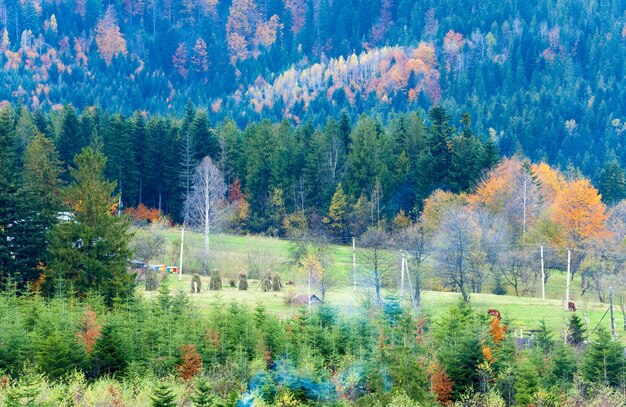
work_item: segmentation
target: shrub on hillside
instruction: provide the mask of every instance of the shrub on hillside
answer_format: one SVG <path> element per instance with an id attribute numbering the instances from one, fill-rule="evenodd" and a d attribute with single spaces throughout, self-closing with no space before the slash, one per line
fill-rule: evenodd
<path id="1" fill-rule="evenodd" d="M 158 289 L 159 285 L 159 277 L 156 271 L 152 268 L 148 268 L 145 273 L 145 287 L 146 291 L 155 291 Z"/>

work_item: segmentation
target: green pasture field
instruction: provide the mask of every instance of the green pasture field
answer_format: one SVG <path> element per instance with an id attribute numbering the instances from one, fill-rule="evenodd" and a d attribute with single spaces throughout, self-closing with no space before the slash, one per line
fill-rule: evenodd
<path id="1" fill-rule="evenodd" d="M 286 297 L 298 294 L 306 294 L 308 290 L 306 275 L 290 262 L 289 254 L 292 243 L 288 240 L 259 236 L 243 236 L 223 234 L 211 235 L 211 248 L 214 259 L 212 266 L 220 269 L 224 282 L 222 291 L 206 291 L 191 295 L 193 303 L 202 311 L 208 311 L 214 303 L 232 301 L 252 307 L 261 304 L 270 311 L 282 317 L 287 317 L 298 312 L 299 307 L 287 304 Z M 518 297 L 512 295 L 512 289 L 507 287 L 508 295 L 501 296 L 488 294 L 491 282 L 487 282 L 483 293 L 471 295 L 471 304 L 481 310 L 498 309 L 509 322 L 511 329 L 536 329 L 542 319 L 555 333 L 562 332 L 571 313 L 565 309 L 564 299 L 565 295 L 566 277 L 563 270 L 551 270 L 546 289 L 546 301 L 540 299 L 540 284 L 533 295 Z M 352 248 L 347 246 L 333 246 L 331 256 L 338 283 L 327 295 L 326 302 L 337 307 L 345 315 L 353 315 L 363 311 L 362 303 L 374 294 L 366 287 L 358 286 L 355 292 L 352 282 Z M 434 264 L 428 261 L 422 272 L 423 278 L 422 309 L 436 319 L 459 300 L 461 294 L 441 291 L 441 285 L 432 270 Z M 593 292 L 580 296 L 580 276 L 576 276 L 571 283 L 570 299 L 574 301 L 590 332 L 600 323 L 609 327 L 609 314 L 604 315 L 608 308 L 608 304 L 597 302 Z M 185 252 L 182 281 L 175 275 L 171 275 L 168 279 L 172 291 L 190 291 L 191 274 L 200 270 L 200 259 L 202 252 L 202 235 L 188 230 L 185 233 Z M 168 245 L 164 255 L 151 261 L 156 264 L 178 265 L 180 246 L 180 229 L 152 230 L 167 237 Z M 295 286 L 286 286 L 282 292 L 262 292 L 258 282 L 259 276 L 268 271 L 280 273 L 284 282 L 293 281 Z M 246 272 L 250 277 L 248 291 L 241 291 L 228 285 L 228 279 L 236 279 L 239 272 Z M 614 311 L 616 328 L 619 336 L 626 341 L 626 336 L 622 329 L 624 320 L 619 304 L 615 304 Z M 400 253 L 391 252 L 397 259 L 397 281 L 400 275 Z M 397 282 L 384 292 L 399 295 Z M 140 291 L 147 297 L 155 296 L 155 292 L 144 292 L 141 286 Z M 201 276 L 204 287 L 208 286 L 208 276 Z M 364 266 L 360 265 L 357 246 L 357 270 Z M 405 302 L 409 305 L 408 292 L 405 292 Z M 135 233 L 148 233 L 142 228 Z M 615 293 L 616 299 L 623 293 Z"/>

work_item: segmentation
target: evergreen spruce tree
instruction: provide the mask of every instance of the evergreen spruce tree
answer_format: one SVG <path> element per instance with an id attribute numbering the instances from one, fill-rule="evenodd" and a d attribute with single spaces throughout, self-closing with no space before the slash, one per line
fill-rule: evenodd
<path id="1" fill-rule="evenodd" d="M 138 175 L 131 142 L 131 133 L 132 127 L 126 119 L 120 114 L 116 114 L 107 119 L 107 124 L 102 132 L 103 140 L 103 152 L 107 159 L 107 163 L 105 173 L 108 179 L 116 181 L 117 189 L 121 196 L 123 204 L 134 202 L 138 193 L 138 186 L 137 181 Z"/>
<path id="2" fill-rule="evenodd" d="M 488 170 L 494 168 L 500 160 L 499 151 L 498 153 L 498 148 L 494 141 L 490 138 L 484 145 L 482 152 L 482 163 L 481 167 Z"/>
<path id="3" fill-rule="evenodd" d="M 62 207 L 60 174 L 63 169 L 53 142 L 38 132 L 27 148 L 24 161 L 24 181 L 21 192 L 28 203 L 27 207 L 29 216 L 25 218 L 30 220 L 32 226 L 29 239 L 32 249 L 30 256 L 33 261 L 33 271 L 30 278 L 35 279 L 39 277 L 39 271 L 36 266 L 40 263 L 45 263 L 48 243 L 47 234 L 50 229 L 58 221 L 58 214 Z"/>
<path id="4" fill-rule="evenodd" d="M 37 109 L 33 114 L 33 121 L 36 127 L 38 132 L 42 134 L 48 138 L 52 138 L 54 135 L 53 133 L 51 120 L 49 115 L 45 113 L 40 109 Z"/>
<path id="5" fill-rule="evenodd" d="M 130 122 L 130 133 L 131 143 L 134 159 L 134 164 L 136 168 L 136 178 L 134 181 L 137 191 L 137 195 L 131 200 L 131 204 L 135 206 L 143 202 L 144 192 L 143 190 L 145 182 L 147 167 L 146 136 L 145 121 L 143 115 L 137 111 L 133 116 Z"/>
<path id="6" fill-rule="evenodd" d="M 189 132 L 192 138 L 196 150 L 195 153 L 195 160 L 200 161 L 207 156 L 211 157 L 214 161 L 218 161 L 220 156 L 220 148 L 219 141 L 210 127 L 209 118 L 206 109 L 199 109 L 196 113 L 189 127 Z"/>
<path id="7" fill-rule="evenodd" d="M 38 351 L 35 356 L 35 360 L 37 364 L 47 375 L 51 380 L 57 380 L 69 373 L 74 369 L 81 368 L 83 354 L 82 347 L 78 346 L 71 338 L 64 337 L 56 330 L 47 334 L 41 341 L 38 347 Z"/>
<path id="8" fill-rule="evenodd" d="M 343 144 L 345 151 L 348 151 L 351 140 L 351 132 L 352 130 L 351 125 L 350 118 L 348 114 L 345 110 L 342 110 L 341 115 L 339 121 L 339 128 L 340 138 L 343 142 Z"/>
<path id="9" fill-rule="evenodd" d="M 577 362 L 578 356 L 572 348 L 566 346 L 560 342 L 554 348 L 550 354 L 552 363 L 549 380 L 552 384 L 564 387 L 572 383 L 575 374 L 577 370 Z"/>
<path id="10" fill-rule="evenodd" d="M 221 406 L 221 404 L 217 398 L 212 392 L 206 381 L 201 379 L 198 382 L 194 395 L 191 396 L 191 400 L 194 406 L 199 407 L 214 407 Z"/>
<path id="11" fill-rule="evenodd" d="M 60 175 L 62 171 L 62 164 L 53 142 L 40 133 L 37 133 L 26 149 L 24 164 L 25 171 L 23 188 L 29 200 L 34 201 L 38 211 L 44 212 L 45 216 L 49 218 L 55 218 L 62 205 L 61 192 L 61 184 Z M 53 219 L 49 219 L 51 223 Z"/>
<path id="12" fill-rule="evenodd" d="M 462 118 L 463 129 L 460 135 L 453 138 L 451 144 L 450 169 L 450 188 L 454 193 L 464 192 L 468 192 L 473 185 L 482 169 L 482 147 L 480 143 L 474 136 L 471 130 L 471 120 L 468 114 L 464 114 Z"/>
<path id="13" fill-rule="evenodd" d="M 372 194 L 374 189 L 376 180 L 380 181 L 381 185 L 387 187 L 391 179 L 391 173 L 388 166 L 388 158 L 392 154 L 390 152 L 392 144 L 388 138 L 388 135 L 381 132 L 377 123 L 372 118 L 363 115 L 359 119 L 351 134 L 351 142 L 349 152 L 347 158 L 347 169 L 345 179 L 343 186 L 346 192 L 350 196 L 358 196 L 362 193 Z"/>
<path id="14" fill-rule="evenodd" d="M 493 293 L 491 294 L 500 295 L 506 295 L 507 291 L 502 279 L 502 274 L 498 272 L 496 272 L 494 278 L 494 285 L 491 291 Z"/>
<path id="15" fill-rule="evenodd" d="M 539 328 L 537 334 L 536 344 L 545 354 L 549 353 L 553 346 L 552 334 L 546 325 L 543 319 L 540 323 Z"/>
<path id="16" fill-rule="evenodd" d="M 246 177 L 242 180 L 246 194 L 250 197 L 250 203 L 252 211 L 253 221 L 254 226 L 260 229 L 266 229 L 264 222 L 259 218 L 259 214 L 263 213 L 266 209 L 268 201 L 266 198 L 270 195 L 269 183 L 271 176 L 271 153 L 275 147 L 272 142 L 272 127 L 269 121 L 264 121 L 256 125 L 250 126 L 245 131 L 244 138 L 248 141 L 244 145 L 243 154 L 247 159 L 245 165 L 245 171 Z"/>
<path id="17" fill-rule="evenodd" d="M 567 339 L 567 343 L 573 346 L 578 346 L 582 344 L 586 338 L 585 334 L 586 330 L 581 319 L 577 314 L 573 314 L 570 319 L 569 324 Z"/>
<path id="18" fill-rule="evenodd" d="M 583 377 L 590 382 L 594 383 L 598 383 L 615 387 L 622 385 L 625 378 L 624 347 L 621 343 L 612 339 L 609 331 L 601 326 L 596 333 L 596 337 L 590 344 L 586 350 L 584 355 L 582 369 Z"/>
<path id="19" fill-rule="evenodd" d="M 44 374 L 38 371 L 34 365 L 26 365 L 20 375 L 15 385 L 6 388 L 3 402 L 5 407 L 24 407 L 22 406 L 33 407 L 38 406 L 37 400 L 42 391 L 46 379 Z"/>
<path id="20" fill-rule="evenodd" d="M 90 290 L 98 290 L 110 306 L 115 297 L 126 298 L 133 294 L 133 277 L 127 271 L 127 262 L 131 254 L 128 246 L 131 236 L 128 223 L 125 219 L 114 216 L 117 200 L 112 194 L 115 188 L 115 183 L 106 181 L 104 177 L 104 169 L 106 165 L 106 157 L 87 146 L 75 159 L 77 168 L 70 170 L 74 181 L 64 192 L 65 196 L 71 207 L 73 218 L 69 221 L 60 223 L 54 226 L 49 235 L 50 240 L 49 251 L 51 257 L 49 272 L 52 281 L 58 277 L 72 284 L 78 295 L 84 295 Z M 53 289 L 52 284 L 47 284 L 48 289 Z"/>
<path id="21" fill-rule="evenodd" d="M 59 153 L 59 157 L 67 170 L 73 161 L 75 155 L 88 143 L 84 140 L 78 116 L 73 106 L 68 105 L 63 108 L 61 123 L 61 127 L 56 142 L 56 146 Z M 68 180 L 69 173 L 65 173 L 65 179 Z"/>
<path id="22" fill-rule="evenodd" d="M 80 133 L 79 138 L 83 144 L 80 148 L 89 145 L 95 148 L 96 145 L 102 146 L 102 133 L 107 124 L 106 120 L 103 119 L 100 110 L 96 108 L 91 108 L 83 111 L 79 118 Z M 68 165 L 71 165 L 69 161 Z"/>
<path id="23" fill-rule="evenodd" d="M 450 310 L 441 320 L 440 329 L 435 332 L 436 341 L 438 345 L 437 356 L 441 364 L 453 382 L 452 394 L 456 399 L 470 388 L 474 388 L 480 381 L 477 366 L 484 358 L 482 351 L 481 337 L 480 333 L 483 329 L 484 323 L 475 311 L 465 301 L 460 301 L 458 305 Z"/>
<path id="24" fill-rule="evenodd" d="M 16 154 L 17 143 L 13 118 L 13 112 L 8 106 L 0 110 L 0 284 L 4 284 L 10 279 L 21 288 L 29 281 L 35 280 L 38 276 L 37 266 L 44 248 L 40 239 L 33 238 L 36 228 L 33 217 L 33 210 L 21 188 L 23 175 L 18 165 L 18 158 Z"/>
<path id="25" fill-rule="evenodd" d="M 31 113 L 24 106 L 20 109 L 16 129 L 16 134 L 18 149 L 18 154 L 22 154 L 33 139 L 37 131 L 37 128 L 33 120 Z"/>
<path id="26" fill-rule="evenodd" d="M 20 217 L 17 210 L 20 205 L 17 193 L 18 189 L 18 174 L 16 162 L 16 146 L 15 131 L 13 123 L 13 114 L 11 108 L 5 107 L 0 112 L 0 271 L 2 271 L 0 276 L 4 281 L 11 274 L 15 275 L 17 272 L 13 255 L 14 251 L 12 230 L 16 220 Z"/>
<path id="27" fill-rule="evenodd" d="M 619 202 L 621 200 L 626 198 L 626 176 L 618 161 L 614 159 L 606 164 L 602 170 L 599 177 L 598 188 L 604 202 L 609 205 Z"/>
<path id="28" fill-rule="evenodd" d="M 322 156 L 326 142 L 325 134 L 317 130 L 308 142 L 306 149 L 306 153 L 303 166 L 301 179 L 304 185 L 304 193 L 307 206 L 317 208 L 326 206 L 324 203 L 328 190 L 333 187 L 333 189 L 328 196 L 332 196 L 335 186 L 323 179 L 322 169 Z M 329 128 L 328 123 L 325 130 Z"/>
<path id="29" fill-rule="evenodd" d="M 532 404 L 535 394 L 539 388 L 539 377 L 536 369 L 530 360 L 526 359 L 519 363 L 515 385 L 516 396 L 515 394 L 516 405 L 525 406 Z"/>
<path id="30" fill-rule="evenodd" d="M 343 190 L 341 182 L 339 183 L 331 201 L 328 213 L 328 224 L 336 235 L 341 238 L 345 238 L 347 229 L 346 227 L 348 211 L 348 207 L 347 198 Z"/>
<path id="31" fill-rule="evenodd" d="M 177 407 L 175 395 L 172 392 L 172 391 L 166 383 L 161 382 L 157 385 L 151 398 L 153 407 Z"/>
<path id="32" fill-rule="evenodd" d="M 124 371 L 127 365 L 127 360 L 124 353 L 123 345 L 121 339 L 118 335 L 113 324 L 109 323 L 104 325 L 101 331 L 101 336 L 97 339 L 91 356 L 93 372 L 96 376 L 105 375 L 115 375 Z"/>
<path id="33" fill-rule="evenodd" d="M 429 113 L 430 125 L 427 132 L 427 149 L 420 163 L 421 175 L 418 196 L 419 203 L 437 188 L 449 189 L 450 175 L 451 154 L 448 144 L 452 136 L 453 128 L 450 124 L 450 118 L 444 108 L 437 106 L 431 109 Z"/>
<path id="34" fill-rule="evenodd" d="M 171 123 L 162 118 L 151 118 L 146 125 L 146 170 L 145 185 L 143 189 L 144 202 L 160 211 L 164 211 L 166 207 L 166 170 L 163 163 L 166 161 L 167 152 L 165 148 L 171 142 Z M 176 159 L 180 158 L 177 152 Z"/>

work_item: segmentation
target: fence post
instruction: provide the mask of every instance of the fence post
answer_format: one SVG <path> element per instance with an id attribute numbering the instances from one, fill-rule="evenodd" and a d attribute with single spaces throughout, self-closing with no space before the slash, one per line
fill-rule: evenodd
<path id="1" fill-rule="evenodd" d="M 352 241 L 352 261 L 353 281 L 353 291 L 356 291 L 357 282 L 356 281 L 356 252 L 355 239 L 353 236 Z"/>

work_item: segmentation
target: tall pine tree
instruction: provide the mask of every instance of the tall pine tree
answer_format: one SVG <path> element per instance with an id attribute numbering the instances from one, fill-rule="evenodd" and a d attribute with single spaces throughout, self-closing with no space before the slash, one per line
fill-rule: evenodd
<path id="1" fill-rule="evenodd" d="M 626 198 L 626 176 L 618 161 L 614 159 L 606 164 L 600 173 L 598 187 L 600 193 L 604 202 L 609 205 L 615 204 L 621 200 Z"/>
<path id="2" fill-rule="evenodd" d="M 437 106 L 432 108 L 429 114 L 430 126 L 427 132 L 427 149 L 420 163 L 421 174 L 418 196 L 418 204 L 436 189 L 440 188 L 445 189 L 449 189 L 450 183 L 451 153 L 449 145 L 454 130 L 450 123 L 450 118 L 444 108 Z"/>
<path id="3" fill-rule="evenodd" d="M 40 133 L 37 133 L 32 141 L 27 147 L 24 162 L 24 179 L 22 191 L 27 203 L 28 220 L 31 224 L 30 244 L 32 245 L 31 258 L 35 263 L 46 262 L 48 240 L 46 235 L 50 229 L 58 221 L 58 215 L 62 208 L 61 185 L 60 176 L 62 172 L 62 165 L 53 142 Z M 38 275 L 34 275 L 30 278 L 38 278 Z"/>
<path id="4" fill-rule="evenodd" d="M 8 106 L 0 110 L 0 283 L 12 280 L 22 287 L 28 282 L 38 278 L 38 263 L 45 248 L 41 239 L 37 238 L 37 227 L 35 218 L 36 208 L 32 206 L 22 188 L 23 174 L 18 165 L 18 158 L 16 154 L 17 144 L 13 112 Z"/>
<path id="5" fill-rule="evenodd" d="M 107 181 L 104 176 L 104 170 L 106 166 L 106 159 L 102 154 L 88 147 L 75 157 L 76 168 L 71 170 L 71 175 L 74 180 L 65 191 L 65 197 L 71 207 L 72 219 L 58 224 L 51 230 L 49 251 L 51 256 L 48 289 L 52 289 L 55 278 L 60 278 L 73 285 L 78 295 L 84 295 L 92 289 L 101 293 L 110 305 L 115 297 L 130 297 L 133 292 L 133 278 L 127 271 L 127 262 L 131 254 L 128 246 L 131 236 L 128 223 L 124 219 L 113 215 L 116 210 L 117 198 L 113 194 L 115 183 Z"/>
<path id="6" fill-rule="evenodd" d="M 64 107 L 61 118 L 61 127 L 56 141 L 56 145 L 60 158 L 67 170 L 72 162 L 75 155 L 86 145 L 78 116 L 73 106 L 68 105 Z M 66 179 L 68 174 L 70 173 L 66 173 Z"/>

